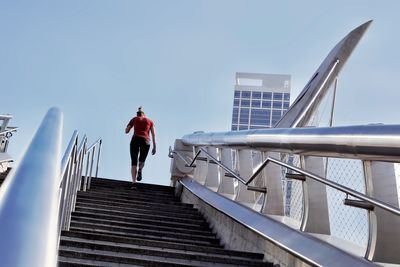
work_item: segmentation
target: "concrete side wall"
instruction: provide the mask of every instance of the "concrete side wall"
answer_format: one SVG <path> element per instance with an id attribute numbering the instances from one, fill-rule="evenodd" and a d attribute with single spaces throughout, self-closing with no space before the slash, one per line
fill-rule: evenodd
<path id="1" fill-rule="evenodd" d="M 260 253 L 264 254 L 264 260 L 278 264 L 281 266 L 300 267 L 310 266 L 297 258 L 251 230 L 238 223 L 223 213 L 216 210 L 191 193 L 190 191 L 183 187 L 181 197 L 181 202 L 192 204 L 202 213 L 214 231 L 227 249 Z"/>

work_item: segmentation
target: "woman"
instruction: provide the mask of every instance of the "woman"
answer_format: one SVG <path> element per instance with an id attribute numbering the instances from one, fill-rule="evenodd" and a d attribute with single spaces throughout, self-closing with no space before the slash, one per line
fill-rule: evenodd
<path id="1" fill-rule="evenodd" d="M 156 154 L 156 146 L 154 125 L 153 121 L 146 117 L 141 107 L 139 107 L 137 112 L 137 116 L 131 119 L 128 124 L 125 130 L 125 133 L 128 134 L 133 127 L 134 129 L 134 133 L 131 140 L 130 144 L 131 166 L 131 172 L 133 184 L 132 188 L 135 189 L 136 179 L 141 182 L 142 178 L 142 170 L 144 166 L 146 158 L 148 154 L 150 147 L 150 137 L 149 133 L 151 132 L 151 139 L 153 144 L 152 155 Z M 139 159 L 139 167 L 137 171 L 137 164 Z"/>

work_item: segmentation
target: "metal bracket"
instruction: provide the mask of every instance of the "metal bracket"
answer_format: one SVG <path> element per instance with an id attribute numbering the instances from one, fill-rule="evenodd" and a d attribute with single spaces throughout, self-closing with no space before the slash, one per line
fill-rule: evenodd
<path id="1" fill-rule="evenodd" d="M 234 178 L 236 178 L 236 176 L 231 174 L 231 173 L 226 172 L 225 175 L 225 177 Z M 238 175 L 237 173 L 236 175 Z"/>
<path id="2" fill-rule="evenodd" d="M 247 190 L 254 191 L 262 193 L 267 193 L 267 188 L 265 187 L 259 187 L 251 186 L 247 186 Z"/>
<path id="3" fill-rule="evenodd" d="M 374 205 L 371 204 L 367 202 L 362 200 L 350 199 L 346 197 L 343 201 L 344 206 L 345 205 L 354 207 L 359 208 L 365 209 L 371 211 L 375 210 L 374 209 Z"/>
<path id="4" fill-rule="evenodd" d="M 170 145 L 169 150 L 168 157 L 173 158 L 174 158 L 174 154 L 175 154 L 181 159 L 185 162 L 185 167 L 195 168 L 197 166 L 194 163 L 194 162 L 200 153 L 198 152 L 194 158 L 191 163 L 188 163 L 186 159 L 181 155 L 182 154 L 174 150 L 173 151 Z"/>
<path id="5" fill-rule="evenodd" d="M 306 181 L 306 176 L 303 174 L 287 173 L 286 174 L 286 178 L 291 179 L 302 181 Z"/>

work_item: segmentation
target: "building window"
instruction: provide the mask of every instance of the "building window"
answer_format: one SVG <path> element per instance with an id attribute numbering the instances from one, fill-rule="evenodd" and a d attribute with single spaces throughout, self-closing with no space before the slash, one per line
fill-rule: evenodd
<path id="1" fill-rule="evenodd" d="M 262 108 L 271 108 L 271 101 L 269 101 L 263 100 L 262 104 Z"/>
<path id="2" fill-rule="evenodd" d="M 270 111 L 269 109 L 252 109 L 251 112 L 251 120 L 250 124 L 253 125 L 269 125 Z"/>
<path id="3" fill-rule="evenodd" d="M 246 125 L 239 125 L 239 130 L 248 130 L 248 126 Z"/>
<path id="4" fill-rule="evenodd" d="M 240 116 L 239 123 L 242 124 L 248 124 L 249 120 L 249 109 L 247 108 L 241 108 L 240 111 Z"/>
<path id="5" fill-rule="evenodd" d="M 281 109 L 282 107 L 282 101 L 273 101 L 273 109 Z"/>
<path id="6" fill-rule="evenodd" d="M 290 99 L 290 94 L 288 93 L 284 93 L 284 99 L 285 101 L 289 101 Z"/>
<path id="7" fill-rule="evenodd" d="M 252 92 L 252 99 L 261 99 L 261 92 Z"/>
<path id="8" fill-rule="evenodd" d="M 263 92 L 263 99 L 267 100 L 271 100 L 272 98 L 272 93 L 270 92 Z"/>
<path id="9" fill-rule="evenodd" d="M 275 93 L 273 94 L 274 100 L 282 100 L 283 98 L 283 93 Z"/>
<path id="10" fill-rule="evenodd" d="M 238 108 L 234 108 L 233 110 L 232 119 L 232 124 L 236 124 L 238 121 Z"/>
<path id="11" fill-rule="evenodd" d="M 239 105 L 239 99 L 234 99 L 234 105 L 233 103 L 234 107 L 238 107 Z"/>
<path id="12" fill-rule="evenodd" d="M 290 108 L 289 107 L 289 102 L 286 102 L 286 100 L 283 104 L 283 108 L 286 109 Z"/>
<path id="13" fill-rule="evenodd" d="M 259 108 L 261 103 L 261 101 L 259 100 L 252 100 L 252 108 Z"/>
<path id="14" fill-rule="evenodd" d="M 232 124 L 231 129 L 233 131 L 239 130 L 238 129 L 238 125 L 234 124 Z"/>
<path id="15" fill-rule="evenodd" d="M 246 98 L 250 99 L 251 92 L 249 91 L 242 91 L 242 98 Z"/>
<path id="16" fill-rule="evenodd" d="M 281 110 L 272 110 L 272 125 L 274 125 L 278 122 L 281 117 L 281 112 L 282 114 Z"/>
<path id="17" fill-rule="evenodd" d="M 234 98 L 240 98 L 240 91 L 236 90 L 235 90 L 234 94 Z"/>
<path id="18" fill-rule="evenodd" d="M 250 100 L 245 99 L 241 99 L 241 107 L 250 107 Z"/>

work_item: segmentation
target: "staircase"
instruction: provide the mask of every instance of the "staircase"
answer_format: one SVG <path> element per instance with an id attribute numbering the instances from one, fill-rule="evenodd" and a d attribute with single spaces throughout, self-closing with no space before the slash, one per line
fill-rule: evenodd
<path id="1" fill-rule="evenodd" d="M 174 195 L 172 187 L 140 183 L 136 190 L 130 189 L 130 182 L 96 178 L 93 182 L 90 190 L 86 192 L 79 192 L 75 210 L 72 215 L 70 230 L 62 232 L 59 253 L 59 266 L 187 266 L 274 266 L 262 261 L 264 255 L 254 253 L 225 250 L 202 216 L 192 205 L 182 204 Z"/>

